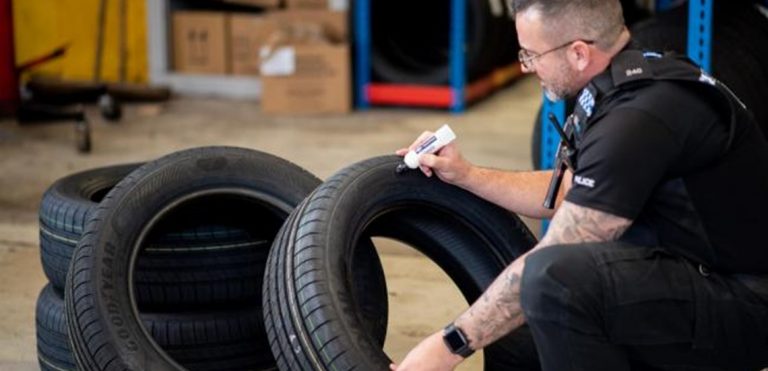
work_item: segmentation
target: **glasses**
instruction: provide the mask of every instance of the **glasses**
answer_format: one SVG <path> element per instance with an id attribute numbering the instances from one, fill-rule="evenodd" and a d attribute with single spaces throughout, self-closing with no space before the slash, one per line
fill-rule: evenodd
<path id="1" fill-rule="evenodd" d="M 575 42 L 580 41 L 586 44 L 590 45 L 594 44 L 594 40 L 588 40 L 576 39 L 578 40 L 573 40 L 553 48 L 541 53 L 536 53 L 526 49 L 521 48 L 518 53 L 518 58 L 521 64 L 528 70 L 533 70 L 533 61 L 545 55 L 555 51 L 569 46 Z"/>

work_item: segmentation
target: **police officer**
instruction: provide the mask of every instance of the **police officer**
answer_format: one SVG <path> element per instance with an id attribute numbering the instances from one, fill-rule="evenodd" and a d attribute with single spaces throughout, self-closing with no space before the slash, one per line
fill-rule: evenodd
<path id="1" fill-rule="evenodd" d="M 520 214 L 538 218 L 553 217 L 548 233 L 532 250 L 512 262 L 473 305 L 449 325 L 425 339 L 392 370 L 451 370 L 475 351 L 524 326 L 529 326 L 543 370 L 602 370 L 659 369 L 756 370 L 768 365 L 768 248 L 765 232 L 768 228 L 768 146 L 749 113 L 737 98 L 724 86 L 682 58 L 639 50 L 631 41 L 618 0 L 511 0 L 521 47 L 520 60 L 526 72 L 535 72 L 550 99 L 578 96 L 576 111 L 569 119 L 573 127 L 576 151 L 554 212 L 541 207 L 552 172 L 506 172 L 474 166 L 463 159 L 455 145 L 449 145 L 435 155 L 421 156 L 421 170 Z"/>

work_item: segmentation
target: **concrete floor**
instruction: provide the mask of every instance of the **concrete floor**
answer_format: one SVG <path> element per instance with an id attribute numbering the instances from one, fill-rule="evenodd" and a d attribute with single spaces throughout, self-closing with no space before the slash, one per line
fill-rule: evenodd
<path id="1" fill-rule="evenodd" d="M 10 120 L 0 121 L 0 299 L 0 370 L 37 370 L 34 311 L 37 295 L 46 282 L 40 263 L 38 240 L 37 210 L 43 192 L 55 180 L 70 173 L 99 166 L 148 160 L 185 148 L 210 145 L 233 145 L 261 150 L 287 159 L 304 167 L 323 179 L 349 164 L 374 156 L 392 153 L 395 149 L 408 144 L 422 131 L 435 129 L 448 121 L 458 136 L 458 142 L 468 160 L 487 166 L 511 169 L 530 169 L 530 140 L 533 120 L 540 101 L 540 88 L 535 79 L 527 78 L 474 107 L 467 113 L 459 116 L 439 111 L 395 109 L 379 109 L 342 116 L 310 117 L 272 117 L 262 114 L 256 103 L 202 98 L 182 98 L 160 105 L 143 105 L 126 107 L 124 119 L 116 126 L 103 122 L 96 111 L 89 112 L 92 119 L 94 147 L 92 154 L 82 155 L 75 151 L 73 125 L 18 126 Z M 413 250 L 390 241 L 378 240 L 390 291 L 390 326 L 385 350 L 397 361 L 422 338 L 450 321 L 467 306 L 456 289 L 436 266 Z M 481 369 L 481 357 L 474 357 L 462 370 Z M 445 304 L 435 308 L 436 301 Z"/>

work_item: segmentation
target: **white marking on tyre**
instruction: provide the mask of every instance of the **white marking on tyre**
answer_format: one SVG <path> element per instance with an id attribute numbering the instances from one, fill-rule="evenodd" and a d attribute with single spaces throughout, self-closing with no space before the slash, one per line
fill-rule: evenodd
<path id="1" fill-rule="evenodd" d="M 293 334 L 289 334 L 289 340 L 292 345 L 292 349 L 295 354 L 300 354 L 301 352 L 301 347 L 297 337 Z"/>

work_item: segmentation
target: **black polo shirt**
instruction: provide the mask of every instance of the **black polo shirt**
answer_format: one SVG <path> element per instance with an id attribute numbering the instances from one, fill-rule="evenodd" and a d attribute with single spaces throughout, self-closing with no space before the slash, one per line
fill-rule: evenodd
<path id="1" fill-rule="evenodd" d="M 672 81 L 654 81 L 621 91 L 608 102 L 597 102 L 596 109 L 604 113 L 590 124 L 577 143 L 577 169 L 574 174 L 573 186 L 566 196 L 567 201 L 633 220 L 633 224 L 621 239 L 635 244 L 664 247 L 670 251 L 721 271 L 749 273 L 768 273 L 768 241 L 763 233 L 768 230 L 768 145 L 753 121 L 738 122 L 730 147 L 727 103 L 712 88 L 698 88 L 695 84 Z"/>

